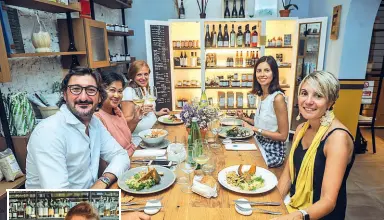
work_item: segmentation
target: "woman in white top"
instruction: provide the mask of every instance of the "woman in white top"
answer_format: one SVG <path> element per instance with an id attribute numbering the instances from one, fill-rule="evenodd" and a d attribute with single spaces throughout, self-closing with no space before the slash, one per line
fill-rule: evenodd
<path id="1" fill-rule="evenodd" d="M 264 56 L 259 59 L 254 68 L 252 93 L 256 94 L 259 101 L 254 119 L 244 117 L 242 111 L 238 111 L 238 117 L 244 120 L 243 126 L 251 128 L 257 134 L 255 138 L 264 159 L 268 167 L 279 167 L 284 163 L 285 155 L 285 144 L 288 134 L 288 120 L 287 101 L 283 91 L 280 87 L 279 82 L 279 73 L 278 66 L 275 60 L 272 56 Z"/>
<path id="2" fill-rule="evenodd" d="M 171 110 L 164 108 L 159 111 L 158 112 L 154 111 L 154 104 L 144 104 L 143 108 L 135 108 L 135 105 L 132 100 L 133 88 L 141 88 L 146 92 L 149 84 L 149 79 L 150 69 L 147 63 L 141 60 L 137 60 L 132 63 L 129 68 L 126 77 L 128 81 L 128 86 L 124 89 L 123 93 L 123 97 L 121 105 L 123 113 L 129 127 L 132 132 L 132 141 L 137 147 L 141 140 L 138 136 L 139 132 L 153 127 L 157 120 L 157 116 L 168 114 Z"/>

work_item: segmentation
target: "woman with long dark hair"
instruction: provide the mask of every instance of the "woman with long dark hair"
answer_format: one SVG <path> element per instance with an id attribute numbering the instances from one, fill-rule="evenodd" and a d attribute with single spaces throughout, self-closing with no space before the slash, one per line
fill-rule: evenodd
<path id="1" fill-rule="evenodd" d="M 238 111 L 238 117 L 244 120 L 243 126 L 251 128 L 257 134 L 255 138 L 258 146 L 268 167 L 279 167 L 284 163 L 285 155 L 285 144 L 288 134 L 288 118 L 287 101 L 283 91 L 279 84 L 279 73 L 278 66 L 275 60 L 272 56 L 264 56 L 259 59 L 254 68 L 252 93 L 256 95 L 258 100 L 258 105 L 254 119 L 244 117 L 242 111 Z"/>

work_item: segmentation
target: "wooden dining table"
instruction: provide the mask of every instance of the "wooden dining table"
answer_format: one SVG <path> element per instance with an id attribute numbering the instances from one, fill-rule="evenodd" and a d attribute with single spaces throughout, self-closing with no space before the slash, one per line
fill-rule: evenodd
<path id="1" fill-rule="evenodd" d="M 276 215 L 265 214 L 254 210 L 251 216 L 244 216 L 238 213 L 235 209 L 235 205 L 233 201 L 240 198 L 244 198 L 250 201 L 275 202 L 279 202 L 281 206 L 255 206 L 267 210 L 280 212 L 284 214 L 288 213 L 277 187 L 265 193 L 252 195 L 236 193 L 225 188 L 217 182 L 218 188 L 218 197 L 208 199 L 194 193 L 190 194 L 182 192 L 181 189 L 184 185 L 175 183 L 172 186 L 160 192 L 144 195 L 140 195 L 128 193 L 121 191 L 122 198 L 133 196 L 134 200 L 145 200 L 163 197 L 161 201 L 163 208 L 156 214 L 150 218 L 154 220 L 161 219 L 169 220 L 188 219 L 204 220 L 231 219 L 273 219 Z M 223 169 L 230 166 L 242 164 L 252 164 L 269 170 L 279 176 L 283 168 L 268 169 L 259 150 L 253 151 L 227 151 L 222 144 L 222 148 L 212 149 L 212 154 L 215 158 L 216 164 L 215 170 L 212 175 L 217 180 L 218 173 Z M 185 141 L 187 136 L 185 125 L 166 125 L 158 123 L 154 126 L 168 131 L 167 140 L 174 141 L 176 136 L 177 142 Z M 116 182 L 110 187 L 113 189 L 119 189 Z M 256 144 L 253 137 L 246 140 L 252 143 Z M 131 167 L 141 166 L 136 164 L 131 164 Z M 136 159 L 143 159 L 141 158 L 133 158 Z"/>

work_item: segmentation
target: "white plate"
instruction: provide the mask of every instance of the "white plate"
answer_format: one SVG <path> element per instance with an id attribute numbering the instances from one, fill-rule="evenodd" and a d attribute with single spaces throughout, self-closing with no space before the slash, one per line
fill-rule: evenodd
<path id="1" fill-rule="evenodd" d="M 225 127 L 221 127 L 220 130 L 219 134 L 218 134 L 220 137 L 227 138 L 235 140 L 242 139 L 247 139 L 253 136 L 254 134 L 254 132 L 249 128 L 244 127 L 240 127 L 240 129 L 247 130 L 249 133 L 249 135 L 244 137 L 227 137 L 226 131 L 232 128 L 231 126 L 227 126 Z"/>
<path id="2" fill-rule="evenodd" d="M 271 190 L 277 185 L 278 181 L 275 175 L 271 172 L 266 169 L 259 167 L 256 168 L 256 176 L 261 176 L 264 180 L 265 185 L 263 187 L 253 191 L 249 191 L 243 190 L 239 187 L 237 187 L 233 186 L 228 183 L 227 182 L 226 177 L 227 173 L 233 171 L 237 172 L 239 165 L 235 165 L 226 168 L 220 171 L 218 175 L 218 181 L 219 181 L 221 185 L 230 190 L 236 192 L 243 194 L 258 194 L 267 192 Z M 247 170 L 249 169 L 251 165 L 243 165 L 243 170 Z"/>
<path id="3" fill-rule="evenodd" d="M 129 188 L 125 181 L 136 174 L 137 173 L 141 171 L 147 170 L 147 166 L 141 166 L 143 167 L 139 167 L 133 168 L 125 172 L 118 180 L 118 187 L 125 191 L 134 194 L 148 194 L 158 192 L 166 189 L 171 186 L 175 182 L 176 178 L 175 174 L 170 169 L 160 166 L 150 166 L 156 168 L 157 171 L 165 173 L 164 174 L 161 178 L 160 183 L 155 185 L 149 189 L 145 189 L 138 191 Z"/>
<path id="4" fill-rule="evenodd" d="M 158 144 L 154 145 L 149 145 L 143 141 L 141 142 L 140 142 L 139 146 L 144 149 L 163 149 L 168 147 L 168 146 L 171 142 L 169 140 L 165 139 L 163 141 Z"/>
<path id="5" fill-rule="evenodd" d="M 171 115 L 164 115 L 160 117 L 159 116 L 158 121 L 164 124 L 171 125 L 176 125 L 183 124 L 183 121 L 177 122 L 172 122 L 165 120 Z M 179 119 L 181 119 L 180 114 L 175 114 L 175 116 Z"/>
<path id="6" fill-rule="evenodd" d="M 234 118 L 225 118 L 221 120 L 221 124 L 225 126 L 241 126 L 242 124 L 242 120 Z"/>

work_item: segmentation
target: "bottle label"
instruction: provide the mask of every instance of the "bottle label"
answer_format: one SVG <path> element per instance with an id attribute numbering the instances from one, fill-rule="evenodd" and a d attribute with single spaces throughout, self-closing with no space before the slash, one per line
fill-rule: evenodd
<path id="1" fill-rule="evenodd" d="M 185 19 L 185 14 L 180 14 L 180 19 Z"/>
<path id="2" fill-rule="evenodd" d="M 237 44 L 238 46 L 242 46 L 243 42 L 243 36 L 238 36 L 237 39 Z"/>
<path id="3" fill-rule="evenodd" d="M 246 34 L 245 43 L 246 44 L 250 44 L 250 34 Z"/>
<path id="4" fill-rule="evenodd" d="M 224 41 L 224 47 L 228 47 L 229 46 L 229 42 L 228 41 Z"/>
<path id="5" fill-rule="evenodd" d="M 218 41 L 218 47 L 222 47 L 223 45 L 223 41 Z"/>
<path id="6" fill-rule="evenodd" d="M 258 41 L 258 36 L 252 36 L 252 43 L 257 43 Z"/>

